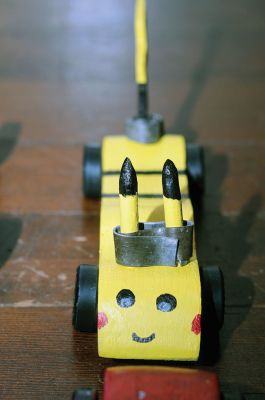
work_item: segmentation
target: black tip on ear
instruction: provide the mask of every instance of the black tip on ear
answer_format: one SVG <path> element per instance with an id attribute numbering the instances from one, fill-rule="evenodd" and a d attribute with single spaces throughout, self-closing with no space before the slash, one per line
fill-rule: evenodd
<path id="1" fill-rule="evenodd" d="M 163 195 L 168 198 L 180 200 L 181 196 L 179 184 L 178 173 L 177 169 L 175 165 L 171 160 L 167 159 L 163 166 L 162 177 Z"/>
<path id="2" fill-rule="evenodd" d="M 136 194 L 138 190 L 138 185 L 136 173 L 134 168 L 129 158 L 126 158 L 123 163 L 120 174 L 119 185 L 119 193 L 124 196 L 131 195 L 136 195 Z"/>

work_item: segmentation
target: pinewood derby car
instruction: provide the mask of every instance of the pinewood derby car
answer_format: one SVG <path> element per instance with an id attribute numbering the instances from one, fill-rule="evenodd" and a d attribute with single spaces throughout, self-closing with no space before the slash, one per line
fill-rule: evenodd
<path id="1" fill-rule="evenodd" d="M 213 372 L 200 370 L 168 367 L 128 366 L 124 367 L 114 367 L 106 369 L 105 374 L 103 400 L 194 400 L 238 400 L 242 397 L 236 393 L 220 393 L 220 388 L 217 375 Z M 75 391 L 71 400 L 94 400 L 98 399 L 96 390 L 87 388 L 83 388 Z"/>
<path id="2" fill-rule="evenodd" d="M 194 145 L 186 145 L 185 136 L 165 133 L 162 116 L 148 113 L 147 83 L 145 59 L 146 51 L 142 48 L 145 41 L 145 1 L 136 0 L 136 81 L 138 85 L 138 114 L 126 122 L 126 135 L 105 137 L 101 145 L 86 145 L 84 155 L 83 186 L 86 197 L 101 197 L 99 265 L 80 265 L 77 271 L 73 313 L 73 325 L 78 331 L 98 333 L 98 353 L 102 357 L 129 359 L 184 360 L 195 361 L 200 357 L 201 339 L 207 332 L 216 337 L 223 323 L 224 305 L 224 291 L 222 271 L 217 267 L 200 267 L 197 258 L 194 230 L 194 213 L 190 195 L 191 191 L 198 193 L 203 191 L 203 160 L 201 147 Z"/>

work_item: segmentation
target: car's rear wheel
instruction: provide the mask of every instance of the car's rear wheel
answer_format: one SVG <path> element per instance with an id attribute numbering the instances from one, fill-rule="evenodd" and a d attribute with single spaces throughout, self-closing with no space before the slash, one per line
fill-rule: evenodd
<path id="1" fill-rule="evenodd" d="M 95 144 L 93 145 L 87 145 L 84 147 L 83 166 L 83 192 L 86 197 L 95 198 L 99 198 L 101 195 L 101 171 L 102 173 L 101 164 L 101 144 Z"/>
<path id="2" fill-rule="evenodd" d="M 81 389 L 77 390 L 73 393 L 72 400 L 97 400 L 98 398 L 97 393 L 94 389 L 84 388 L 85 389 Z"/>
<path id="3" fill-rule="evenodd" d="M 77 270 L 76 276 L 75 293 L 73 311 L 73 324 L 76 330 L 83 332 L 88 332 L 93 333 L 97 332 L 97 296 L 98 274 L 98 270 L 97 266 L 93 265 L 80 265 Z"/>
<path id="4" fill-rule="evenodd" d="M 204 189 L 204 156 L 202 147 L 196 144 L 190 143 L 192 144 L 187 144 L 187 169 L 189 180 L 190 187 L 191 191 L 198 194 L 202 194 Z"/>

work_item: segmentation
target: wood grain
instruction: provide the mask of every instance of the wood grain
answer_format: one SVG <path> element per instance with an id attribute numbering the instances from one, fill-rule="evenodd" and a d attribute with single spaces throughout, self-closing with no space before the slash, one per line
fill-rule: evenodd
<path id="1" fill-rule="evenodd" d="M 97 214 L 87 212 L 85 216 L 77 215 L 44 215 L 40 214 L 17 216 L 0 215 L 0 234 L 2 245 L 0 256 L 1 264 L 5 263 L 0 270 L 0 304 L 7 304 L 28 302 L 34 304 L 72 304 L 72 297 L 76 267 L 82 263 L 98 264 L 98 243 L 99 218 Z M 258 239 L 264 235 L 264 227 L 261 219 L 251 213 L 246 213 L 240 216 L 204 215 L 198 231 L 198 247 L 201 265 L 220 265 L 224 272 L 227 298 L 225 302 L 229 305 L 249 306 L 253 303 L 260 306 L 264 304 L 264 251 L 262 243 Z M 4 240 L 7 231 L 9 235 L 9 240 Z M 11 251 L 12 257 L 8 259 Z"/>
<path id="2" fill-rule="evenodd" d="M 81 214 L 85 212 L 98 214 L 99 206 L 98 201 L 84 200 L 82 190 L 82 165 L 83 149 L 81 145 L 65 146 L 25 146 L 20 145 L 15 148 L 11 157 L 0 167 L 0 206 L 2 212 L 21 213 L 72 213 Z M 256 145 L 250 146 L 214 144 L 216 145 L 205 145 L 206 191 L 204 197 L 205 214 L 212 214 L 237 215 L 244 211 L 264 215 L 265 207 L 265 188 L 262 184 L 265 167 L 264 147 Z M 97 140 L 100 142 L 100 138 L 91 138 L 90 143 Z"/>
<path id="3" fill-rule="evenodd" d="M 71 309 L 67 307 L 30 307 L 26 308 L 6 307 L 1 312 L 0 316 L 1 348 L 1 367 L 5 374 L 5 380 L 1 379 L 0 387 L 2 398 L 14 399 L 19 398 L 27 398 L 42 399 L 45 394 L 45 399 L 64 398 L 70 398 L 70 394 L 73 389 L 80 386 L 90 386 L 102 391 L 102 380 L 104 368 L 113 365 L 128 365 L 128 361 L 113 360 L 98 358 L 96 349 L 97 343 L 95 335 L 73 332 L 69 321 L 71 317 Z M 257 309 L 252 309 L 247 318 L 238 327 L 236 322 L 241 316 L 237 307 L 226 314 L 226 321 L 222 341 L 222 355 L 220 364 L 214 368 L 219 375 L 224 391 L 236 387 L 244 393 L 258 393 L 263 391 L 263 382 L 260 378 L 260 366 L 263 361 L 265 347 L 262 335 L 253 335 L 253 331 L 260 332 L 263 326 L 263 310 Z M 170 365 L 196 367 L 196 365 L 184 363 L 170 363 Z M 249 357 L 258 346 L 259 352 L 253 357 Z M 249 371 L 252 371 L 252 380 L 249 379 Z M 143 361 L 144 365 L 151 364 Z M 240 372 L 237 370 L 240 364 Z"/>
<path id="4" fill-rule="evenodd" d="M 74 2 L 29 0 L 2 0 L 0 6 L 0 270 L 0 399 L 70 399 L 73 388 L 89 385 L 97 387 L 102 394 L 104 367 L 125 363 L 97 358 L 96 336 L 73 333 L 71 325 L 71 309 L 75 270 L 78 263 L 98 263 L 99 201 L 84 200 L 81 187 L 82 146 L 87 142 L 98 142 L 106 134 L 124 134 L 124 120 L 135 113 L 136 103 L 133 76 L 133 3 L 129 0 L 78 0 Z M 247 400 L 263 400 L 265 391 L 264 357 L 265 305 L 264 241 L 265 225 L 264 158 L 265 44 L 264 5 L 263 0 L 223 2 L 204 0 L 197 2 L 193 0 L 156 2 L 149 3 L 150 67 L 150 108 L 164 115 L 167 131 L 184 133 L 188 140 L 203 144 L 205 149 L 206 189 L 202 206 L 197 213 L 197 231 L 198 251 L 201 264 L 219 264 L 225 273 L 226 301 L 225 323 L 221 335 L 221 355 L 219 361 L 205 367 L 218 372 L 222 387 L 228 391 L 240 389 Z"/>

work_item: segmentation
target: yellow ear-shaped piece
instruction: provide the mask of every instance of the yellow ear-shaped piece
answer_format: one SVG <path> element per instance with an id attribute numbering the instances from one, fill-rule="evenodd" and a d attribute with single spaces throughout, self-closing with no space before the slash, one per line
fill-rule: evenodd
<path id="1" fill-rule="evenodd" d="M 123 197 L 125 196 L 120 195 L 120 229 L 121 233 L 134 233 L 138 231 L 138 196 L 136 195 Z"/>
<path id="2" fill-rule="evenodd" d="M 167 228 L 184 226 L 183 225 L 182 207 L 181 200 L 167 198 L 167 197 L 163 196 L 164 206 L 165 220 L 165 224 Z"/>

